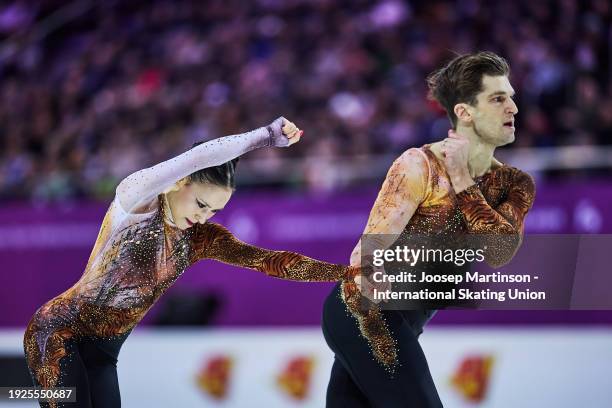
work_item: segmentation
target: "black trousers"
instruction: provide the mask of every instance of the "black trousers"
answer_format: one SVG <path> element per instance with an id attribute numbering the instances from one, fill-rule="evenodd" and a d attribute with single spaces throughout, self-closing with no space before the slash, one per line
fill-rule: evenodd
<path id="1" fill-rule="evenodd" d="M 340 297 L 340 283 L 327 298 L 324 307 L 322 323 L 323 332 L 328 345 L 335 354 L 335 358 L 327 391 L 327 408 L 348 407 L 352 408 L 371 407 L 392 408 L 399 407 L 424 408 L 443 407 L 436 389 L 425 356 L 418 342 L 418 337 L 423 332 L 423 327 L 436 311 L 431 310 L 383 311 L 389 329 L 397 342 L 399 365 L 392 376 L 375 360 L 366 341 L 360 334 L 356 320 L 348 312 Z"/>
<path id="2" fill-rule="evenodd" d="M 111 339 L 85 339 L 77 341 L 69 341 L 66 347 L 67 355 L 60 360 L 61 373 L 59 387 L 76 387 L 76 402 L 57 403 L 57 407 L 68 408 L 119 408 L 121 404 L 117 372 L 117 359 L 121 346 L 129 334 L 127 333 L 121 336 Z M 48 402 L 40 402 L 40 407 L 47 408 L 51 406 Z M 33 375 L 34 386 L 40 386 Z"/>

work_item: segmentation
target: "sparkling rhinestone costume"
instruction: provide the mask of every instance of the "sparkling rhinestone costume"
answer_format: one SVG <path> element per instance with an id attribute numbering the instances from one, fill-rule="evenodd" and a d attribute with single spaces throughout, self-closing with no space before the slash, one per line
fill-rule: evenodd
<path id="1" fill-rule="evenodd" d="M 409 149 L 390 169 L 373 207 L 365 233 L 370 234 L 388 233 L 390 224 L 400 211 L 413 216 L 399 235 L 454 233 L 477 234 L 486 240 L 485 260 L 490 266 L 497 267 L 509 262 L 521 244 L 525 217 L 532 205 L 535 194 L 535 184 L 530 175 L 516 168 L 495 161 L 488 172 L 475 179 L 475 184 L 456 194 L 442 161 L 436 157 L 428 144 L 420 148 Z M 353 280 L 343 280 L 340 292 L 347 309 L 357 321 L 361 334 L 367 341 L 377 361 L 385 367 L 392 370 L 397 363 L 397 345 L 386 324 L 380 309 L 371 304 L 369 308 L 363 309 L 361 295 Z"/>
<path id="2" fill-rule="evenodd" d="M 172 159 L 130 175 L 119 184 L 114 200 L 108 209 L 83 275 L 73 286 L 38 309 L 27 326 L 24 338 L 24 347 L 29 368 L 37 383 L 45 387 L 62 386 L 62 359 L 68 356 L 66 343 L 95 338 L 111 339 L 125 336 L 138 323 L 157 300 L 191 264 L 206 258 L 257 270 L 277 278 L 305 281 L 335 281 L 355 274 L 356 268 L 316 261 L 296 253 L 261 249 L 239 241 L 225 228 L 214 223 L 197 224 L 187 230 L 181 230 L 169 221 L 164 204 L 164 191 L 177 181 L 200 169 L 222 164 L 254 148 L 271 145 L 282 146 L 283 140 L 274 140 L 269 127 L 243 134 L 224 137 L 199 145 Z"/>

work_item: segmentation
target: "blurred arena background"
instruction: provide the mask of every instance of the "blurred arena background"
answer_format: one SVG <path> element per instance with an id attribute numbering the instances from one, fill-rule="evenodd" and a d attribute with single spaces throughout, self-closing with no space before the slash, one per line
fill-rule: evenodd
<path id="1" fill-rule="evenodd" d="M 289 149 L 263 149 L 247 154 L 238 165 L 238 190 L 226 209 L 214 218 L 247 242 L 271 248 L 293 250 L 328 261 L 347 263 L 390 163 L 406 149 L 445 137 L 449 123 L 443 111 L 426 97 L 425 76 L 457 53 L 494 50 L 510 62 L 518 109 L 516 143 L 498 150 L 500 160 L 530 172 L 537 181 L 537 197 L 526 224 L 527 234 L 608 234 L 612 232 L 612 4 L 606 0 L 514 1 L 282 0 L 234 1 L 95 1 L 24 0 L 0 3 L 0 325 L 0 386 L 30 386 L 21 345 L 22 331 L 37 307 L 73 284 L 81 275 L 118 181 L 130 173 L 172 157 L 198 142 L 258 127 L 283 114 L 306 132 L 302 141 Z M 212 262 L 202 262 L 185 273 L 126 342 L 118 366 L 124 406 L 322 407 L 332 358 L 318 327 L 322 304 L 332 286 L 279 281 Z M 429 325 L 421 339 L 443 401 L 447 407 L 607 407 L 612 399 L 612 389 L 605 383 L 612 357 L 612 311 L 442 311 Z M 0 401 L 0 407 L 35 405 Z"/>

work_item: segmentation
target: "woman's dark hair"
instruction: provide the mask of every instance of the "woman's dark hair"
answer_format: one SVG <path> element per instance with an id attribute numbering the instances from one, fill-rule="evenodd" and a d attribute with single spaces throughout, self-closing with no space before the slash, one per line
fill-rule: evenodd
<path id="1" fill-rule="evenodd" d="M 201 183 L 208 182 L 223 187 L 227 187 L 233 190 L 235 189 L 235 171 L 239 158 L 236 158 L 220 165 L 199 170 L 189 175 L 189 182 L 197 182 Z M 202 143 L 204 142 L 198 142 L 193 144 L 192 148 Z"/>
<path id="2" fill-rule="evenodd" d="M 476 107 L 477 102 L 476 95 L 483 91 L 482 75 L 497 76 L 509 76 L 510 71 L 507 61 L 503 58 L 491 52 L 484 51 L 473 54 L 461 55 L 453 59 L 446 65 L 428 76 L 427 81 L 430 93 L 430 98 L 438 101 L 446 111 L 454 129 L 456 128 L 458 119 L 454 112 L 454 106 L 459 103 L 466 103 Z"/>

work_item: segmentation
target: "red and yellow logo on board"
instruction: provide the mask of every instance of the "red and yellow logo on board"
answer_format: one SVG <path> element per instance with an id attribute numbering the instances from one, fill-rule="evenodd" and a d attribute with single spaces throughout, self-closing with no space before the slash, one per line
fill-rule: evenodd
<path id="1" fill-rule="evenodd" d="M 277 377 L 277 383 L 281 389 L 294 399 L 299 400 L 305 399 L 309 391 L 314 363 L 314 358 L 306 356 L 299 356 L 289 360 L 285 367 Z"/>
<path id="2" fill-rule="evenodd" d="M 232 360 L 229 356 L 219 355 L 208 359 L 196 377 L 197 383 L 200 389 L 201 389 L 214 398 L 220 400 L 225 398 L 227 394 L 231 372 L 232 364 Z"/>
<path id="3" fill-rule="evenodd" d="M 468 400 L 472 402 L 481 402 L 484 400 L 489 383 L 493 360 L 493 356 L 470 356 L 463 359 L 451 380 L 455 389 Z"/>

